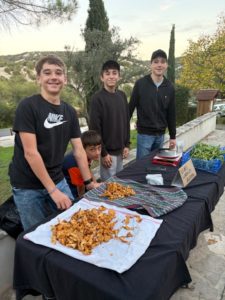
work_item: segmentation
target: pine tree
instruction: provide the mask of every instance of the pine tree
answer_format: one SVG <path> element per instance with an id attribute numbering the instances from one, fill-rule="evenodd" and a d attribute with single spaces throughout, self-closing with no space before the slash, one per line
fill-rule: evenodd
<path id="1" fill-rule="evenodd" d="M 175 83 L 175 24 L 173 24 L 172 27 L 170 38 L 169 54 L 168 59 L 168 64 L 167 77 L 174 85 Z"/>

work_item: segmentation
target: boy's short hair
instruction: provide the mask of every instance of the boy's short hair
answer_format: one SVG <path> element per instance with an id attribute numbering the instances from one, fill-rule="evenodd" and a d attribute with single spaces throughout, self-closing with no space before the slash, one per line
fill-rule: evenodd
<path id="1" fill-rule="evenodd" d="M 50 64 L 57 65 L 62 68 L 64 73 L 65 73 L 66 68 L 64 63 L 58 56 L 51 54 L 48 55 L 43 57 L 37 62 L 37 63 L 35 67 L 35 68 L 37 75 L 40 75 L 42 69 L 44 64 L 46 63 Z"/>
<path id="2" fill-rule="evenodd" d="M 101 144 L 102 142 L 102 140 L 100 134 L 98 133 L 94 130 L 90 130 L 83 132 L 81 136 L 81 140 L 84 148 L 86 148 L 88 146 L 96 146 Z"/>
<path id="3" fill-rule="evenodd" d="M 157 50 L 152 53 L 151 60 L 151 62 L 155 59 L 159 57 L 164 58 L 167 62 L 167 54 L 165 53 L 166 52 L 160 49 Z"/>
<path id="4" fill-rule="evenodd" d="M 107 61 L 102 65 L 101 74 L 103 74 L 103 72 L 108 70 L 111 69 L 118 70 L 119 73 L 120 71 L 120 67 L 119 63 L 113 60 L 109 60 Z"/>

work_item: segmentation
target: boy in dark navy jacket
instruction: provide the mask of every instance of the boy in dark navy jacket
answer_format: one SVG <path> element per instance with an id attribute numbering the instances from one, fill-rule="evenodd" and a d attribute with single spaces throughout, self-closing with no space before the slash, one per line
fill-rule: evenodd
<path id="1" fill-rule="evenodd" d="M 63 172 L 67 182 L 73 195 L 75 199 L 79 198 L 83 195 L 85 191 L 85 187 L 83 179 L 77 163 L 72 151 L 65 155 L 63 163 Z M 93 130 L 90 130 L 83 133 L 82 133 L 81 137 L 82 143 L 86 153 L 88 161 L 89 167 L 91 167 L 92 161 L 98 161 L 100 157 L 101 149 L 101 141 L 102 143 L 101 137 L 97 132 Z M 94 182 L 96 181 L 92 173 L 92 178 Z"/>

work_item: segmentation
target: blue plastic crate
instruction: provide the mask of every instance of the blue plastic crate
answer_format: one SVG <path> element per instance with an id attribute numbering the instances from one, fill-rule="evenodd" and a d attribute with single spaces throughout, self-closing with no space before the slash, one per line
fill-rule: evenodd
<path id="1" fill-rule="evenodd" d="M 193 148 L 193 147 L 189 149 L 184 153 L 183 154 L 181 160 L 181 166 L 186 163 L 189 159 L 192 159 L 193 164 L 196 169 L 198 169 L 213 173 L 217 173 L 220 169 L 223 163 L 221 160 L 217 159 L 208 160 L 193 158 L 191 158 L 191 151 Z M 221 147 L 221 150 L 225 150 L 225 147 Z M 223 154 L 225 160 L 225 153 L 224 155 Z"/>
<path id="2" fill-rule="evenodd" d="M 194 165 L 196 169 L 198 169 L 213 173 L 217 173 L 221 167 L 223 163 L 222 162 L 222 161 L 218 159 L 206 160 L 194 158 L 192 158 L 193 165 Z"/>
<path id="3" fill-rule="evenodd" d="M 190 158 L 190 153 L 193 148 L 192 146 L 191 148 L 190 148 L 185 152 L 183 152 L 180 163 L 181 166 L 185 164 L 189 159 L 190 161 L 191 156 Z"/>
<path id="4" fill-rule="evenodd" d="M 225 146 L 219 148 L 223 151 L 225 150 Z M 224 158 L 224 162 L 225 160 L 225 154 L 223 154 Z"/>

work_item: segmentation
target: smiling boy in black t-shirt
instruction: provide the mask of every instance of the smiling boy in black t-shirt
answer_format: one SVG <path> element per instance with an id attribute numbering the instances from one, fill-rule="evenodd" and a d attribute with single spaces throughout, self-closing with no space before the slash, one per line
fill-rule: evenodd
<path id="1" fill-rule="evenodd" d="M 68 143 L 71 142 L 73 148 L 73 152 L 88 190 L 99 185 L 93 182 L 91 174 L 88 165 L 86 154 L 83 148 L 80 137 L 80 130 L 77 116 L 74 108 L 60 99 L 60 93 L 66 82 L 65 67 L 63 62 L 56 55 L 49 55 L 40 59 L 36 66 L 37 80 L 40 86 L 40 94 L 29 97 L 20 102 L 16 111 L 13 129 L 16 133 L 15 138 L 15 145 L 13 158 L 9 168 L 10 179 L 13 190 L 14 200 L 19 212 L 24 229 L 27 229 L 33 225 L 41 221 L 51 212 L 66 209 L 70 207 L 72 203 L 73 197 L 63 175 L 62 168 L 62 164 L 64 156 Z"/>

